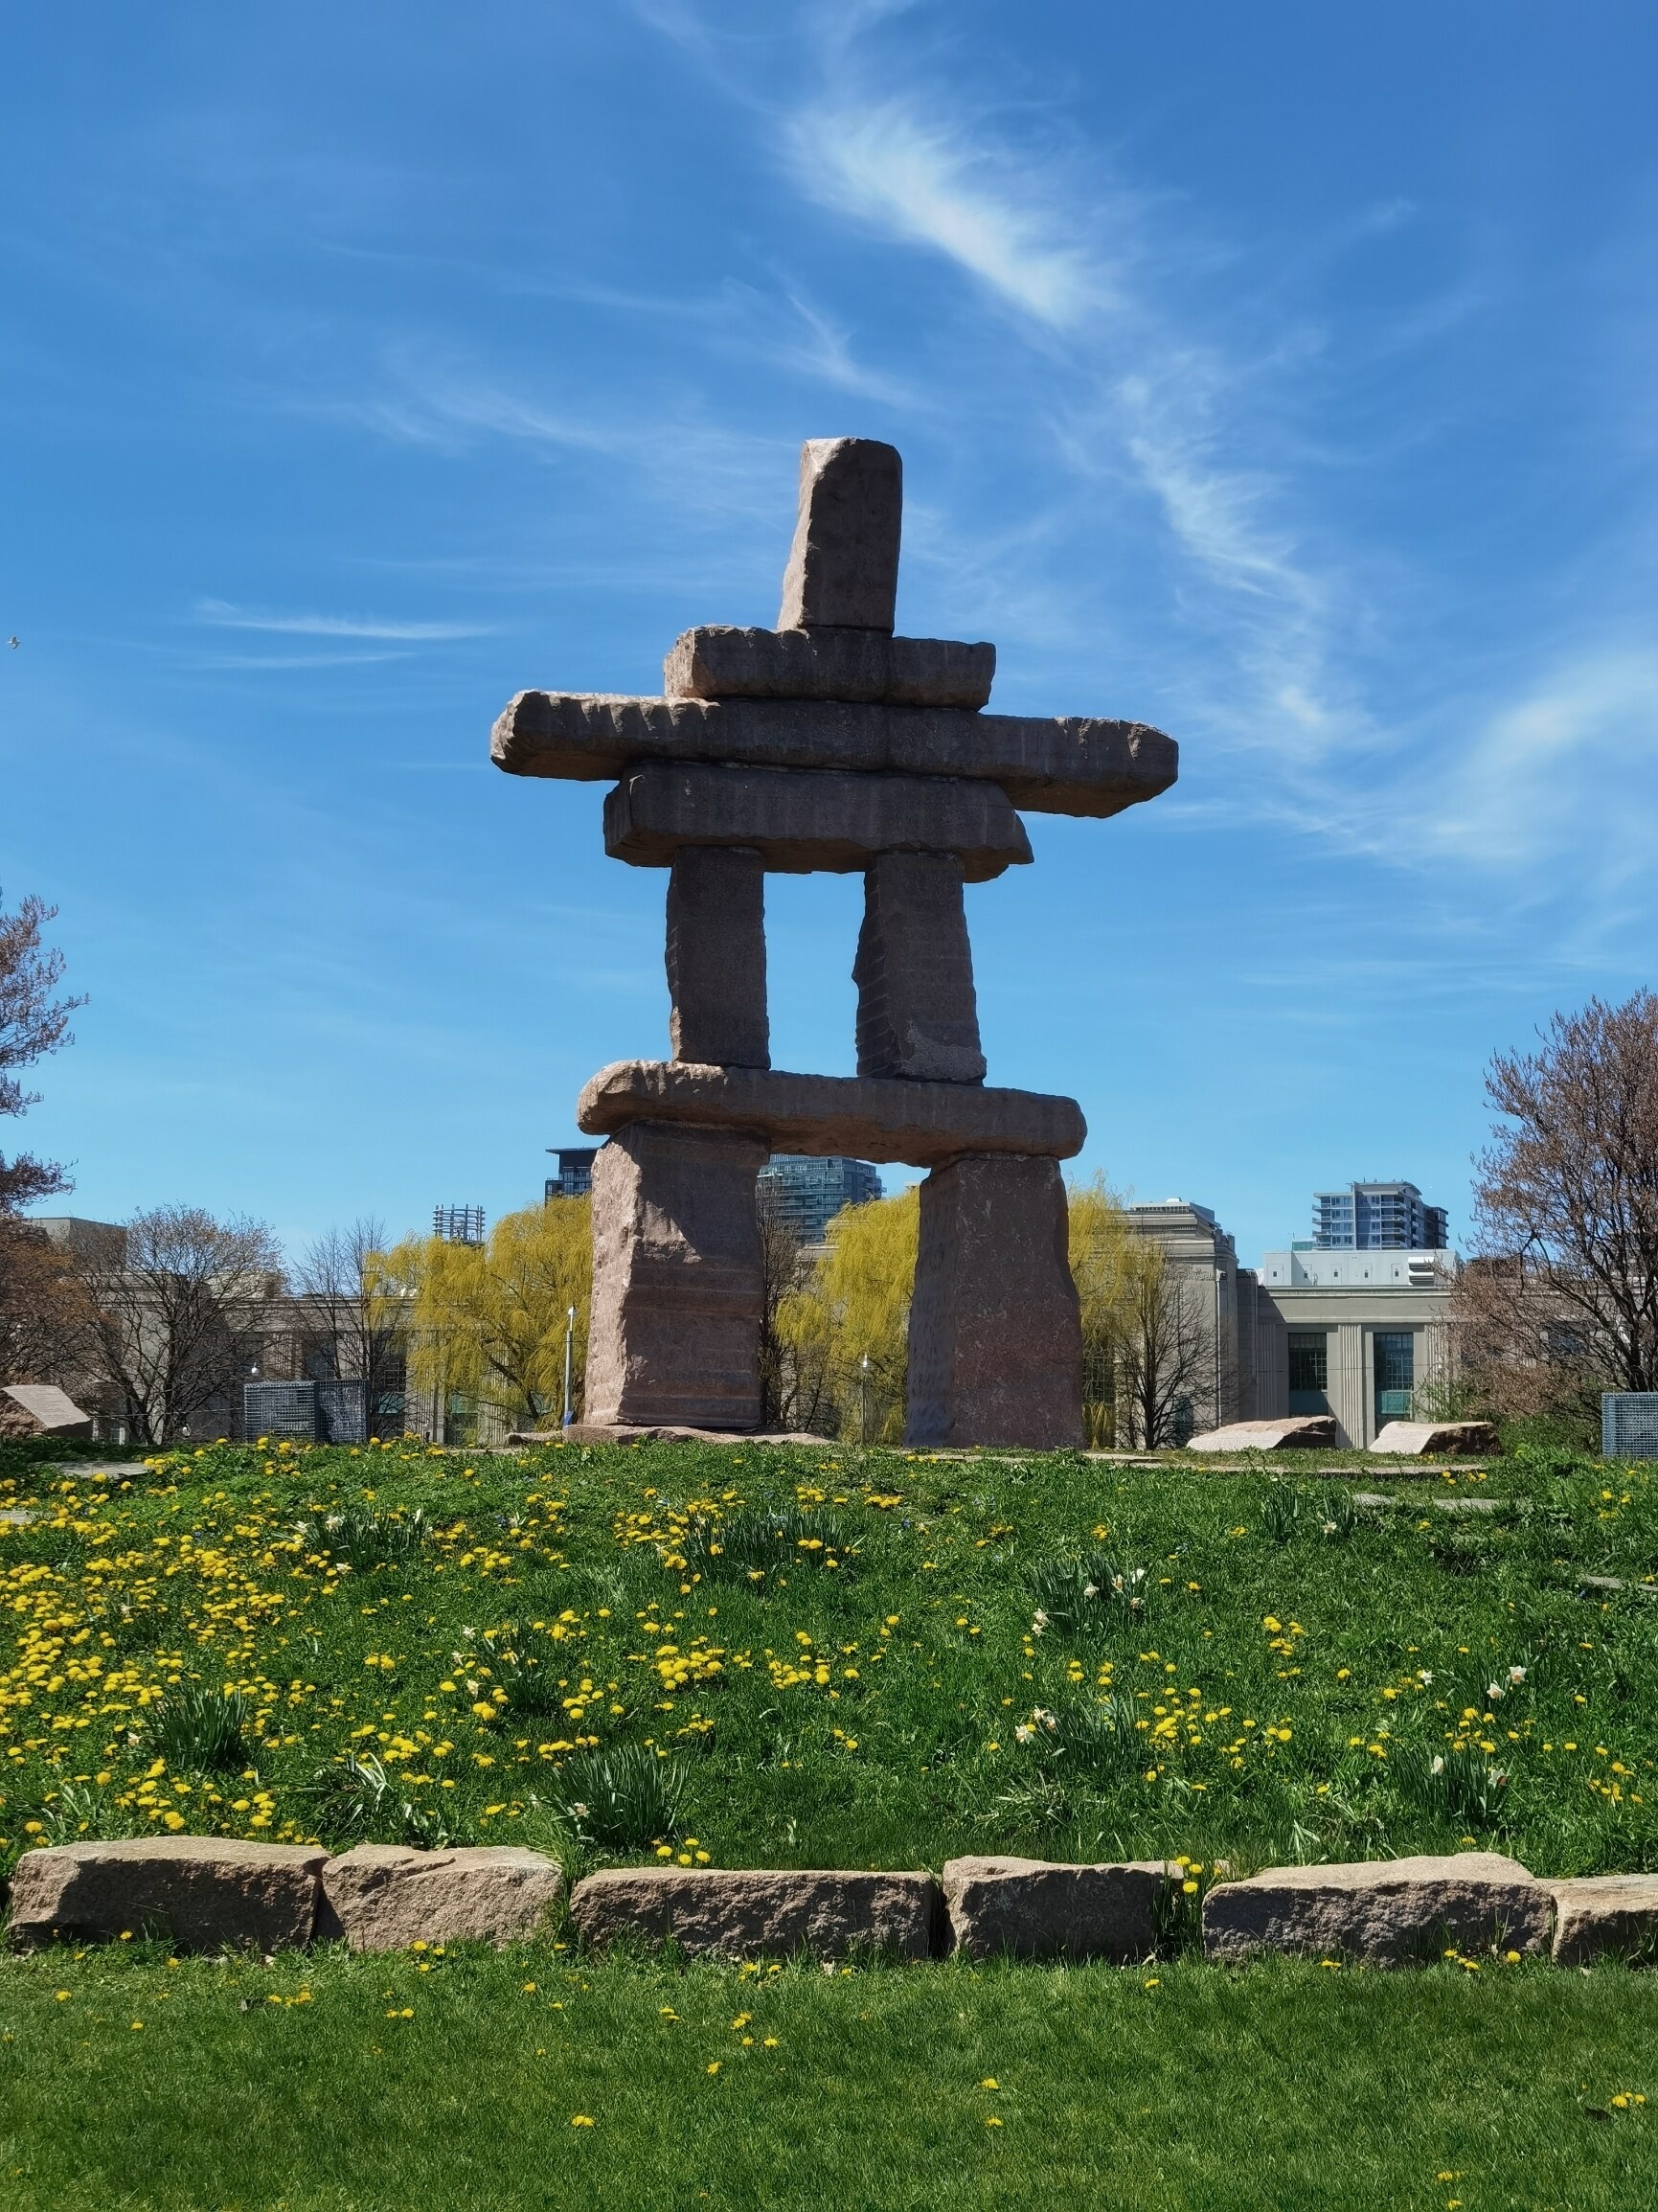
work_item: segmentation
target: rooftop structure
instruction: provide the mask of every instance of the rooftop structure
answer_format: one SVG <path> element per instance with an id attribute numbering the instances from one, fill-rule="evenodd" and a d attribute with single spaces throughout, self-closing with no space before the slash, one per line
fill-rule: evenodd
<path id="1" fill-rule="evenodd" d="M 434 1208 L 433 1234 L 442 1241 L 468 1244 L 481 1244 L 485 1241 L 486 1221 L 485 1209 L 481 1206 L 440 1206 Z"/>
<path id="2" fill-rule="evenodd" d="M 598 1147 L 574 1148 L 548 1148 L 557 1160 L 557 1174 L 546 1179 L 544 1196 L 547 1200 L 561 1197 L 579 1197 L 590 1196 L 594 1164 Z"/>

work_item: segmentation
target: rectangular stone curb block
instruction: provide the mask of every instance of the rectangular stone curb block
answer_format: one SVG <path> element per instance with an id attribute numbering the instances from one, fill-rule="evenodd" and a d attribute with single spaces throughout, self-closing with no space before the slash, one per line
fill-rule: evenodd
<path id="1" fill-rule="evenodd" d="M 113 1940 L 125 1931 L 165 1935 L 178 1949 L 199 1950 L 244 1947 L 267 1952 L 305 1947 L 312 1940 L 320 1897 L 319 1875 L 329 1854 L 320 1846 L 288 1846 L 210 1836 L 178 1836 L 82 1842 L 27 1852 L 19 1861 L 11 1882 L 10 1940 L 14 1949 L 35 1948 L 55 1940 Z"/>
<path id="2" fill-rule="evenodd" d="M 954 854 L 967 881 L 986 881 L 1032 858 L 1029 835 L 999 787 L 963 778 L 856 774 L 810 768 L 721 767 L 693 763 L 638 767 L 628 771 L 605 799 L 603 819 L 606 854 L 635 866 L 670 866 L 687 846 L 752 849 L 770 873 L 859 872 L 885 852 Z"/>
<path id="3" fill-rule="evenodd" d="M 1453 1947 L 1465 1952 L 1484 1952 L 1494 1947 L 1532 1954 L 1549 1950 L 1556 1908 L 1551 1891 L 1516 1861 L 1497 1854 L 1470 1853 L 1356 1863 L 1268 1869 L 1246 1881 L 1216 1885 L 1203 1901 L 1204 1954 L 1214 1962 L 1238 1961 L 1265 1950 L 1350 1958 L 1381 1966 L 1428 1961 Z"/>
<path id="4" fill-rule="evenodd" d="M 920 1873 L 651 1868 L 603 1870 L 577 1883 L 571 1898 L 571 1916 L 587 1938 L 600 1944 L 629 1936 L 654 1945 L 669 1940 L 688 1953 L 716 1952 L 735 1957 L 785 1956 L 804 1950 L 831 1959 L 858 1950 L 879 1950 L 915 1961 L 934 1953 L 939 1890 L 931 1876 Z"/>
<path id="5" fill-rule="evenodd" d="M 984 779 L 1000 786 L 1015 808 L 1103 819 L 1158 795 L 1177 780 L 1178 747 L 1169 736 L 1147 725 L 1101 718 L 1025 718 L 977 714 L 952 709 L 801 701 L 673 699 L 525 691 L 513 697 L 492 727 L 491 758 L 507 773 L 583 781 L 615 779 L 633 766 L 678 762 Z"/>
<path id="6" fill-rule="evenodd" d="M 1588 1965 L 1600 1956 L 1658 1959 L 1658 1874 L 1593 1877 L 1551 1881 L 1546 1885 L 1553 1895 L 1556 1915 L 1553 1958 L 1556 1964 L 1569 1967 Z"/>
<path id="7" fill-rule="evenodd" d="M 664 692 L 669 697 L 808 699 L 982 709 L 989 699 L 997 653 L 992 644 L 890 636 L 878 630 L 826 627 L 772 630 L 718 625 L 696 626 L 678 638 L 664 661 Z"/>
<path id="8" fill-rule="evenodd" d="M 1045 1862 L 1013 1857 L 970 1857 L 946 1861 L 943 1871 L 943 1895 L 956 1948 L 973 1958 L 1009 1955 L 1018 1958 L 1102 1958 L 1124 1963 L 1147 1957 L 1155 1948 L 1159 1906 L 1170 1882 L 1164 1861 L 1083 1865 Z"/>
<path id="9" fill-rule="evenodd" d="M 531 1935 L 559 1900 L 563 1885 L 560 1866 L 540 1853 L 518 1847 L 471 1847 L 431 1852 L 369 1843 L 329 1859 L 320 1872 L 324 1902 L 318 1924 L 319 1937 L 343 1936 L 353 1952 L 401 1950 L 420 1940 L 429 1944 L 479 1939 L 499 1945 Z"/>
<path id="10" fill-rule="evenodd" d="M 622 1061 L 599 1071 L 582 1089 L 577 1107 L 578 1125 L 587 1134 L 609 1135 L 645 1120 L 707 1130 L 747 1131 L 770 1151 L 935 1166 L 969 1153 L 1011 1153 L 1066 1159 L 1081 1150 L 1087 1130 L 1079 1106 L 1070 1098 L 965 1083 L 820 1076 L 654 1061 Z"/>

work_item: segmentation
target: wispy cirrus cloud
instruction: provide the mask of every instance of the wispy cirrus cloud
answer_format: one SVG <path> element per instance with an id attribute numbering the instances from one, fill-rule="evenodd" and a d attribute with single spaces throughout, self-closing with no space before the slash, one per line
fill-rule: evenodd
<path id="1" fill-rule="evenodd" d="M 246 608 L 216 598 L 198 600 L 193 612 L 196 621 L 210 627 L 309 637 L 420 643 L 446 642 L 495 634 L 493 626 L 446 622 L 392 620 L 375 617 L 336 616 L 307 612 L 287 614 Z"/>

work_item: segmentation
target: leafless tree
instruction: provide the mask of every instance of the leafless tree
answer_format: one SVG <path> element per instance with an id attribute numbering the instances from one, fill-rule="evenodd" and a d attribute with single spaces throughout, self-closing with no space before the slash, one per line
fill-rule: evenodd
<path id="1" fill-rule="evenodd" d="M 229 1398 L 260 1348 L 266 1307 L 284 1288 L 280 1249 L 268 1226 L 242 1217 L 219 1221 L 198 1207 L 168 1206 L 138 1214 L 127 1224 L 125 1266 L 88 1268 L 84 1276 L 89 1307 L 87 1358 L 118 1395 L 132 1441 L 157 1446 L 181 1434 L 192 1417 Z"/>
<path id="2" fill-rule="evenodd" d="M 1457 1303 L 1461 1365 L 1492 1411 L 1531 1412 L 1590 1397 L 1602 1388 L 1647 1391 L 1658 1388 L 1658 998 L 1644 989 L 1617 1007 L 1593 998 L 1580 1013 L 1554 1016 L 1535 1053 L 1495 1055 L 1487 1076 L 1488 1098 L 1501 1119 L 1476 1165 L 1473 1262 L 1463 1273 Z"/>
<path id="3" fill-rule="evenodd" d="M 1120 1413 L 1125 1410 L 1133 1445 L 1151 1449 L 1185 1441 L 1193 1400 L 1207 1395 L 1215 1380 L 1215 1334 L 1206 1298 L 1198 1294 L 1198 1285 L 1149 1238 L 1135 1238 L 1128 1253 L 1122 1293 L 1116 1401 Z"/>
<path id="4" fill-rule="evenodd" d="M 778 1206 L 770 1186 L 763 1181 L 759 1185 L 758 1203 L 761 1249 L 762 1306 L 760 1355 L 762 1429 L 780 1429 L 797 1425 L 798 1380 L 793 1351 L 781 1340 L 777 1325 L 779 1303 L 799 1284 L 804 1245 L 798 1230 Z"/>
<path id="5" fill-rule="evenodd" d="M 69 1257 L 51 1243 L 40 1226 L 0 1208 L 0 1380 L 11 1381 L 59 1381 L 74 1365 L 78 1348 L 83 1342 L 87 1313 L 83 1288 Z"/>
<path id="6" fill-rule="evenodd" d="M 61 953 L 42 944 L 42 929 L 57 911 L 34 897 L 25 897 L 14 913 L 0 912 L 0 1116 L 20 1116 L 38 1097 L 25 1091 L 15 1073 L 69 1041 L 68 1016 L 83 999 L 54 997 L 65 965 Z M 63 1170 L 56 1164 L 19 1153 L 9 1160 L 0 1154 L 0 1211 L 13 1213 L 30 1202 L 70 1187 Z"/>
<path id="7" fill-rule="evenodd" d="M 385 1402 L 403 1391 L 405 1375 L 404 1333 L 397 1302 L 386 1297 L 379 1262 L 389 1246 L 383 1222 L 362 1217 L 344 1229 L 330 1229 L 308 1245 L 296 1271 L 295 1288 L 302 1301 L 307 1358 L 327 1368 L 328 1377 L 365 1382 L 368 1420 L 373 1429 L 384 1412 L 402 1415 Z"/>

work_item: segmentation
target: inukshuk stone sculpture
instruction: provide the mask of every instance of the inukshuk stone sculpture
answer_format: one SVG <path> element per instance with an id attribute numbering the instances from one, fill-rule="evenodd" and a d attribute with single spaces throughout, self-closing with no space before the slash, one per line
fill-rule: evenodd
<path id="1" fill-rule="evenodd" d="M 616 781 L 603 808 L 606 852 L 634 865 L 670 869 L 666 929 L 673 1059 L 608 1065 L 581 1092 L 579 1126 L 606 1139 L 593 1170 L 594 1282 L 584 1411 L 588 1425 L 756 1429 L 761 1411 L 758 1358 L 762 1292 L 755 1176 L 772 1151 L 925 1166 L 909 1335 L 907 1434 L 912 1444 L 1075 1445 L 1082 1441 L 1080 1336 L 1058 1162 L 1082 1147 L 1084 1119 L 1072 1099 L 986 1087 L 962 888 L 1033 857 L 1016 808 L 1104 818 L 1165 790 L 1176 777 L 1176 745 L 1158 730 L 1120 720 L 988 716 L 994 647 L 893 635 L 901 515 L 901 460 L 890 445 L 844 438 L 803 446 L 798 519 L 777 630 L 708 626 L 686 632 L 669 652 L 659 699 L 521 692 L 494 725 L 493 760 L 514 775 Z M 853 971 L 858 990 L 855 1079 L 770 1070 L 763 908 L 765 872 L 862 871 L 866 904 Z"/>

